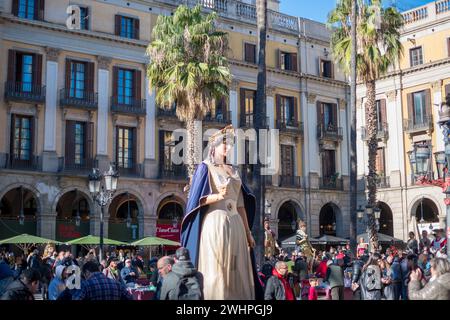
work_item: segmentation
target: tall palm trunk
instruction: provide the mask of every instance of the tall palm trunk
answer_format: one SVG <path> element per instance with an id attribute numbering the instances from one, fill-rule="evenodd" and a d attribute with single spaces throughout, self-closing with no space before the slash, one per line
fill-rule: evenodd
<path id="1" fill-rule="evenodd" d="M 263 129 L 263 123 L 266 113 L 266 59 L 265 55 L 266 45 L 267 21 L 267 0 L 257 0 L 256 4 L 257 8 L 257 18 L 258 40 L 259 45 L 257 87 L 255 108 L 253 112 L 254 114 L 255 128 L 258 134 L 258 154 L 260 154 L 259 150 L 261 141 L 261 137 L 259 135 L 259 129 Z M 262 179 L 261 172 L 261 164 L 259 158 L 255 167 L 253 180 L 254 184 L 254 191 L 256 198 L 256 212 L 254 220 L 253 234 L 255 237 L 256 246 L 255 251 L 256 258 L 259 263 L 263 263 L 264 251 L 264 246 L 262 217 L 264 213 L 265 193 L 265 179 Z"/>
<path id="2" fill-rule="evenodd" d="M 375 95 L 376 97 L 376 92 L 375 81 L 369 81 L 366 83 L 367 95 L 367 99 L 365 111 L 366 113 L 366 125 L 368 136 L 368 147 L 369 151 L 368 162 L 368 167 L 369 173 L 367 178 L 368 180 L 368 205 L 374 208 L 377 203 L 377 187 L 376 182 L 377 178 L 376 167 L 376 161 L 378 144 L 377 137 L 377 113 Z M 369 221 L 368 223 L 371 248 L 372 252 L 378 250 L 378 237 L 374 215 L 369 215 Z"/>

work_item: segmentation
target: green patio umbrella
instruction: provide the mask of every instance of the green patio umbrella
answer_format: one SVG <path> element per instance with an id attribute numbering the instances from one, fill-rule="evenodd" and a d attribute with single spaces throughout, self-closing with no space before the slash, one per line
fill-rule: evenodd
<path id="1" fill-rule="evenodd" d="M 146 237 L 144 238 L 131 243 L 131 245 L 136 246 L 149 246 L 147 247 L 156 246 L 161 246 L 161 247 L 165 245 L 172 246 L 180 246 L 182 245 L 178 242 L 162 238 L 156 237 Z M 151 258 L 151 249 L 149 249 L 149 255 Z"/>
<path id="2" fill-rule="evenodd" d="M 155 246 L 162 245 L 174 246 L 178 246 L 182 245 L 178 242 L 162 238 L 156 237 L 146 237 L 144 238 L 131 243 L 131 245 L 136 246 Z"/>
<path id="3" fill-rule="evenodd" d="M 91 249 L 96 246 L 100 244 L 100 237 L 96 236 L 89 235 L 87 236 L 86 236 L 68 241 L 66 244 L 71 245 L 79 245 L 83 246 L 88 249 Z M 103 238 L 103 243 L 106 245 L 113 245 L 117 246 L 122 245 L 130 245 L 127 243 L 123 242 L 106 238 Z"/>
<path id="4" fill-rule="evenodd" d="M 28 251 L 28 250 L 32 245 L 41 244 L 46 244 L 51 243 L 58 244 L 62 244 L 62 243 L 54 240 L 27 234 L 22 234 L 13 237 L 2 240 L 0 240 L 0 244 L 14 244 L 24 251 Z"/>

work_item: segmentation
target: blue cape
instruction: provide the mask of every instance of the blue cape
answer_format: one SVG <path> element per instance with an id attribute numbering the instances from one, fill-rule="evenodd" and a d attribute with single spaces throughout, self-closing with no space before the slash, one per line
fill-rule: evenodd
<path id="1" fill-rule="evenodd" d="M 198 258 L 200 239 L 202 221 L 204 216 L 208 209 L 208 205 L 200 206 L 200 200 L 213 193 L 209 182 L 208 167 L 203 161 L 197 168 L 194 174 L 191 185 L 187 205 L 181 227 L 181 245 L 189 250 L 191 260 L 195 267 L 198 267 Z M 255 213 L 256 205 L 256 198 L 244 183 L 242 183 L 242 194 L 247 215 L 248 225 L 252 229 Z M 263 300 L 264 295 L 263 290 L 258 277 L 256 267 L 256 262 L 253 247 L 250 252 L 253 270 L 253 276 L 255 284 L 255 296 L 257 300 Z"/>

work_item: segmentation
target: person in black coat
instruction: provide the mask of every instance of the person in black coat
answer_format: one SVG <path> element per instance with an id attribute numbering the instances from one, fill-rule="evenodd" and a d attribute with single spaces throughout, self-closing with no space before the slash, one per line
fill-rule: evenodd
<path id="1" fill-rule="evenodd" d="M 358 258 L 357 260 L 353 261 L 352 268 L 352 283 L 353 299 L 356 300 L 360 300 L 362 299 L 361 288 L 360 280 L 362 275 L 362 270 L 364 265 L 367 260 L 367 256 L 366 255 Z"/>
<path id="2" fill-rule="evenodd" d="M 20 279 L 13 281 L 6 289 L 5 293 L 1 296 L 0 300 L 34 300 L 34 295 L 38 290 L 41 277 L 40 273 L 34 269 L 28 269 L 22 272 Z"/>

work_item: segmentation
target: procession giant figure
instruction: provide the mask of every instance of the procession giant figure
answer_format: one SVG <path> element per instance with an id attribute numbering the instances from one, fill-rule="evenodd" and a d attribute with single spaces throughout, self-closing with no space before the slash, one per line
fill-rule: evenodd
<path id="1" fill-rule="evenodd" d="M 226 156 L 234 141 L 234 129 L 230 125 L 210 137 L 208 158 L 199 164 L 192 179 L 185 216 L 181 228 L 181 237 L 182 245 L 190 250 L 192 261 L 204 278 L 204 297 L 208 300 L 245 300 L 262 299 L 263 294 L 256 270 L 255 256 L 253 250 L 255 243 L 251 233 L 255 211 L 255 197 L 241 180 L 237 169 L 227 164 Z"/>

